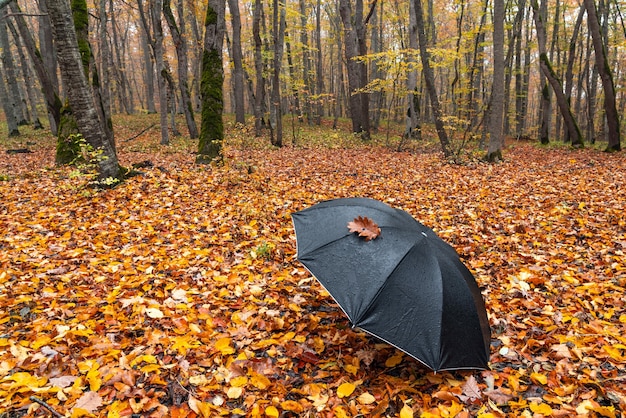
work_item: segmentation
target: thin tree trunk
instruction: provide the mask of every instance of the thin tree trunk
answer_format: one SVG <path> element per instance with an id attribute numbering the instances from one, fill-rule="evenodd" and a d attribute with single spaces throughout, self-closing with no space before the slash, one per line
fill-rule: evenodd
<path id="1" fill-rule="evenodd" d="M 198 150 L 197 163 L 209 163 L 219 157 L 221 153 L 224 135 L 223 126 L 223 64 L 222 51 L 225 28 L 225 0 L 209 0 L 205 20 L 205 34 L 203 50 L 201 87 L 202 105 L 202 119 Z"/>
<path id="2" fill-rule="evenodd" d="M 316 5 L 316 29 L 315 34 L 316 56 L 316 94 L 318 97 L 315 122 L 318 126 L 321 125 L 321 119 L 324 115 L 324 102 L 321 98 L 324 92 L 323 56 L 322 52 L 321 33 L 321 0 L 317 0 Z"/>
<path id="3" fill-rule="evenodd" d="M 260 27 L 262 15 L 262 0 L 255 0 L 253 12 L 253 23 L 252 28 L 254 44 L 254 61 L 256 76 L 256 85 L 254 109 L 255 125 L 255 134 L 257 137 L 261 135 L 264 123 L 265 82 L 263 72 L 262 41 L 260 34 Z"/>
<path id="4" fill-rule="evenodd" d="M 416 20 L 420 50 L 420 54 L 422 62 L 424 79 L 429 95 L 435 123 L 435 127 L 440 141 L 443 153 L 446 158 L 450 157 L 452 154 L 448 137 L 444 127 L 440 105 L 439 103 L 437 90 L 435 85 L 434 76 L 430 63 L 430 54 L 427 49 L 427 44 L 421 0 L 412 0 L 415 2 Z"/>
<path id="5" fill-rule="evenodd" d="M 308 124 L 311 124 L 313 119 L 311 97 L 314 91 L 311 79 L 311 60 L 309 50 L 310 50 L 308 36 L 308 31 L 307 27 L 308 23 L 308 14 L 305 0 L 299 0 L 300 22 L 300 42 L 302 46 L 302 80 L 304 88 L 302 93 L 303 109 L 306 120 Z"/>
<path id="6" fill-rule="evenodd" d="M 57 50 L 57 56 L 65 88 L 67 92 L 68 100 L 75 116 L 79 131 L 94 150 L 100 150 L 103 158 L 98 159 L 99 180 L 104 181 L 119 180 L 124 176 L 118 161 L 113 140 L 107 136 L 107 132 L 100 119 L 94 104 L 94 98 L 85 73 L 80 54 L 71 10 L 67 0 L 46 0 L 50 18 L 52 23 L 55 43 Z"/>
<path id="7" fill-rule="evenodd" d="M 32 61 L 42 89 L 45 98 L 50 124 L 50 129 L 53 135 L 57 134 L 59 125 L 62 105 L 58 95 L 58 83 L 55 84 L 56 77 L 52 77 L 48 71 L 44 60 L 45 54 L 40 53 L 37 49 L 33 37 L 19 8 L 15 2 L 11 2 L 10 7 L 25 47 Z M 48 19 L 47 14 L 44 18 Z M 51 31 L 48 35 L 51 35 Z"/>
<path id="8" fill-rule="evenodd" d="M 503 131 L 503 124 L 505 93 L 504 91 L 505 83 L 504 34 L 504 25 L 505 11 L 504 0 L 494 0 L 493 29 L 493 64 L 494 68 L 492 90 L 491 108 L 489 120 L 490 124 L 489 129 L 490 137 L 488 150 L 486 158 L 488 161 L 493 162 L 502 159 L 502 149 L 504 144 Z"/>
<path id="9" fill-rule="evenodd" d="M 243 59 L 241 43 L 241 20 L 238 0 L 228 0 L 228 3 L 231 15 L 232 37 L 233 80 L 234 84 L 234 89 L 235 117 L 236 123 L 245 124 L 244 79 Z"/>
<path id="10" fill-rule="evenodd" d="M 0 101 L 2 105 L 5 115 L 7 123 L 9 137 L 15 137 L 20 135 L 17 120 L 10 102 L 11 101 L 8 96 L 5 79 L 3 75 L 2 69 L 0 66 Z"/>
<path id="11" fill-rule="evenodd" d="M 6 22 L 7 11 L 5 7 L 0 10 L 0 47 L 2 54 L 3 73 L 7 87 L 7 93 L 9 101 L 9 105 L 19 126 L 28 124 L 23 112 L 21 96 L 19 89 L 17 76 L 12 51 L 10 47 Z"/>
<path id="12" fill-rule="evenodd" d="M 285 7 L 280 7 L 279 0 L 273 0 L 273 36 L 274 48 L 273 71 L 271 105 L 270 109 L 271 113 L 270 117 L 272 132 L 271 141 L 273 146 L 282 147 L 283 143 L 282 138 L 283 134 L 282 129 L 282 116 L 281 107 L 280 84 L 280 75 L 283 51 L 285 24 Z"/>
<path id="13" fill-rule="evenodd" d="M 539 11 L 539 7 L 536 0 L 531 1 L 533 7 L 535 24 L 536 26 L 540 57 L 540 66 L 542 71 L 546 77 L 556 96 L 558 105 L 564 120 L 567 129 L 572 140 L 572 145 L 579 147 L 584 146 L 580 130 L 572 113 L 564 93 L 561 82 L 553 70 L 547 54 L 546 45 L 546 32 L 542 17 Z"/>
<path id="14" fill-rule="evenodd" d="M 367 94 L 358 91 L 365 86 L 362 81 L 367 80 L 367 71 L 365 63 L 360 62 L 356 59 L 359 55 L 363 55 L 364 39 L 359 39 L 360 35 L 364 35 L 363 9 L 362 8 L 363 4 L 362 0 L 357 0 L 355 9 L 353 15 L 349 0 L 340 0 L 340 13 L 345 31 L 345 54 L 347 65 L 349 92 L 350 116 L 352 120 L 352 128 L 353 132 L 361 135 L 362 139 L 369 140 L 370 136 L 369 115 L 369 106 Z"/>
<path id="15" fill-rule="evenodd" d="M 11 20 L 7 20 L 7 25 L 11 32 L 16 45 L 24 79 L 26 86 L 26 91 L 32 114 L 32 120 L 34 129 L 43 129 L 43 125 L 41 124 L 39 111 L 37 107 L 37 96 L 34 90 L 34 81 L 29 63 L 24 53 L 20 36 L 17 30 Z"/>
<path id="16" fill-rule="evenodd" d="M 179 87 L 183 111 L 188 129 L 190 138 L 194 139 L 198 137 L 198 130 L 194 118 L 193 109 L 188 82 L 188 61 L 187 42 L 185 34 L 185 26 L 182 1 L 178 0 L 177 6 L 177 11 L 179 18 L 179 23 L 177 24 L 171 8 L 171 0 L 164 0 L 163 7 L 163 11 L 173 39 L 177 55 L 178 75 Z"/>
<path id="17" fill-rule="evenodd" d="M 606 151 L 621 151 L 620 124 L 620 120 L 616 105 L 615 89 L 609 63 L 607 57 L 606 48 L 602 36 L 595 4 L 593 0 L 584 0 L 585 7 L 587 11 L 588 23 L 595 52 L 596 62 L 596 67 L 601 77 L 604 93 L 604 107 L 606 120 L 608 127 L 608 143 Z"/>

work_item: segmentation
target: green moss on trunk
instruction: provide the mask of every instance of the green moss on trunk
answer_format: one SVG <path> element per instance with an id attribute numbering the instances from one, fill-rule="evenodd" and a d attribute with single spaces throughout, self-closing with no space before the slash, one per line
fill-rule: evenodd
<path id="1" fill-rule="evenodd" d="M 91 54 L 91 50 L 88 38 L 88 10 L 86 0 L 72 0 L 71 6 L 76 34 L 83 67 L 85 70 L 85 74 L 89 74 L 89 66 Z"/>
<path id="2" fill-rule="evenodd" d="M 197 163 L 209 163 L 218 157 L 221 153 L 224 131 L 222 115 L 223 111 L 223 94 L 222 90 L 223 82 L 222 63 L 217 50 L 205 50 L 203 54 L 201 88 L 202 103 L 201 126 Z"/>
<path id="3" fill-rule="evenodd" d="M 76 163 L 79 159 L 81 155 L 81 144 L 77 141 L 78 127 L 76 119 L 68 105 L 61 110 L 60 124 L 59 122 L 55 161 L 55 163 L 62 165 Z"/>

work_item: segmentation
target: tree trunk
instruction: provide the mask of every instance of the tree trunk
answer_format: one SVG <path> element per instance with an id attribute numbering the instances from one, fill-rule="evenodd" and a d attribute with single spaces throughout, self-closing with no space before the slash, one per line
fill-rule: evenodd
<path id="1" fill-rule="evenodd" d="M 62 104 L 58 96 L 58 83 L 55 83 L 56 77 L 56 69 L 53 78 L 48 71 L 44 60 L 45 54 L 41 53 L 36 47 L 35 42 L 23 16 L 20 9 L 15 2 L 11 2 L 10 7 L 25 47 L 32 61 L 42 89 L 45 98 L 49 119 L 51 132 L 56 136 L 60 120 Z M 49 23 L 47 14 L 45 20 Z M 51 30 L 49 34 L 51 38 Z"/>
<path id="2" fill-rule="evenodd" d="M 316 5 L 316 28 L 315 33 L 316 55 L 316 94 L 318 98 L 316 112 L 316 118 L 315 122 L 318 126 L 321 125 L 321 119 L 324 115 L 324 100 L 320 99 L 323 97 L 324 89 L 323 59 L 321 37 L 321 0 L 317 0 Z"/>
<path id="3" fill-rule="evenodd" d="M 306 8 L 306 0 L 299 0 L 300 22 L 300 40 L 302 47 L 302 74 L 303 92 L 302 97 L 305 116 L 308 124 L 312 124 L 312 106 L 311 97 L 314 90 L 311 81 L 311 60 L 309 52 L 308 35 L 308 31 L 307 27 L 308 23 L 308 14 Z"/>
<path id="4" fill-rule="evenodd" d="M 222 115 L 223 111 L 223 80 L 222 51 L 225 26 L 225 0 L 209 0 L 205 21 L 205 34 L 203 51 L 201 89 L 202 103 L 202 119 L 198 153 L 196 163 L 209 163 L 220 156 L 224 136 Z"/>
<path id="5" fill-rule="evenodd" d="M 121 51 L 122 47 L 127 43 L 120 41 L 118 33 L 116 15 L 114 11 L 114 7 L 113 0 L 109 0 L 110 19 L 113 44 L 115 53 L 112 54 L 113 68 L 114 75 L 117 83 L 117 95 L 119 100 L 119 104 L 127 114 L 134 114 L 134 108 L 133 91 L 131 87 L 126 69 L 127 65 L 125 55 Z"/>
<path id="6" fill-rule="evenodd" d="M 490 136 L 488 152 L 486 157 L 487 161 L 493 162 L 502 159 L 502 149 L 504 144 L 503 131 L 503 124 L 505 93 L 504 94 L 505 82 L 504 37 L 504 27 L 505 11 L 504 0 L 494 0 L 493 29 L 493 66 L 494 68 L 492 90 L 490 115 L 489 120 L 490 125 L 489 130 Z"/>
<path id="7" fill-rule="evenodd" d="M 409 68 L 408 66 L 407 87 L 408 94 L 407 97 L 407 115 L 404 136 L 408 138 L 414 137 L 421 138 L 421 133 L 420 129 L 416 129 L 418 126 L 418 121 L 420 116 L 417 111 L 417 107 L 418 101 L 416 100 L 419 93 L 417 89 L 417 77 L 416 58 L 413 54 L 408 57 Z M 409 9 L 409 28 L 408 32 L 409 48 L 412 51 L 417 51 L 419 47 L 417 35 L 417 28 L 415 10 L 415 3 L 410 0 Z"/>
<path id="8" fill-rule="evenodd" d="M 429 94 L 432 109 L 435 122 L 435 126 L 445 158 L 449 158 L 452 154 L 448 137 L 444 127 L 440 105 L 434 79 L 434 75 L 430 63 L 430 54 L 427 49 L 427 44 L 421 0 L 413 0 L 415 4 L 416 20 L 421 58 L 422 62 L 424 80 Z"/>
<path id="9" fill-rule="evenodd" d="M 558 106 L 562 115 L 573 146 L 581 147 L 584 146 L 580 130 L 572 113 L 562 88 L 561 82 L 556 75 L 547 56 L 546 41 L 546 33 L 542 15 L 539 12 L 539 7 L 536 0 L 531 1 L 534 13 L 534 17 L 537 33 L 540 57 L 540 67 L 543 73 L 546 77 L 556 96 Z"/>
<path id="10" fill-rule="evenodd" d="M 10 47 L 6 22 L 7 11 L 5 7 L 0 10 L 0 47 L 2 54 L 3 75 L 7 84 L 7 93 L 9 101 L 9 105 L 19 126 L 28 124 L 23 112 L 21 96 L 19 89 L 14 60 L 11 51 Z"/>
<path id="11" fill-rule="evenodd" d="M 359 39 L 359 34 L 364 33 L 364 29 L 358 28 L 363 25 L 363 17 L 362 0 L 357 0 L 355 10 L 353 16 L 350 0 L 340 0 L 340 13 L 345 31 L 345 54 L 348 76 L 350 116 L 352 121 L 352 128 L 353 132 L 360 135 L 363 140 L 370 140 L 369 112 L 365 112 L 369 107 L 367 94 L 359 92 L 363 86 L 363 80 L 367 80 L 366 64 L 357 60 L 362 50 L 361 46 L 364 41 Z"/>
<path id="12" fill-rule="evenodd" d="M 141 43 L 143 55 L 144 67 L 144 81 L 146 92 L 146 109 L 149 114 L 157 113 L 154 98 L 155 94 L 154 87 L 154 63 L 150 51 L 149 34 L 148 29 L 144 24 L 143 31 L 141 31 Z"/>
<path id="13" fill-rule="evenodd" d="M 32 120 L 34 129 L 43 129 L 43 125 L 41 124 L 39 111 L 37 107 L 37 96 L 34 90 L 34 81 L 29 63 L 24 53 L 21 40 L 18 32 L 11 20 L 7 20 L 7 24 L 13 36 L 17 49 L 23 76 L 26 86 L 26 91 L 32 114 Z"/>
<path id="14" fill-rule="evenodd" d="M 595 52 L 596 62 L 596 67 L 601 78 L 604 92 L 604 105 L 606 121 L 608 126 L 608 144 L 606 151 L 621 151 L 620 124 L 619 112 L 617 112 L 615 90 L 610 66 L 607 58 L 606 49 L 602 36 L 595 4 L 593 0 L 584 0 L 584 4 L 587 11 L 588 23 Z"/>
<path id="15" fill-rule="evenodd" d="M 282 116 L 281 107 L 280 84 L 280 76 L 282 60 L 285 28 L 285 8 L 280 6 L 279 0 L 273 0 L 273 39 L 274 47 L 273 70 L 272 89 L 270 113 L 270 117 L 272 132 L 271 141 L 273 146 L 282 147 L 283 143 L 282 138 Z"/>
<path id="16" fill-rule="evenodd" d="M 194 118 L 192 102 L 188 82 L 188 62 L 187 41 L 185 35 L 185 26 L 182 1 L 179 0 L 177 9 L 179 20 L 179 24 L 176 23 L 171 7 L 171 0 L 164 0 L 163 7 L 163 11 L 173 39 L 177 56 L 179 88 L 180 92 L 183 111 L 188 129 L 190 138 L 194 139 L 198 137 L 198 130 Z"/>
<path id="17" fill-rule="evenodd" d="M 71 11 L 67 0 L 46 0 L 50 18 L 52 23 L 55 43 L 57 50 L 57 55 L 62 77 L 70 105 L 73 110 L 79 130 L 87 142 L 96 150 L 102 153 L 97 162 L 100 181 L 113 181 L 122 179 L 123 173 L 118 161 L 112 138 L 107 137 L 106 130 L 102 125 L 94 104 L 94 98 L 83 67 Z"/>
<path id="18" fill-rule="evenodd" d="M 260 34 L 260 27 L 263 11 L 262 0 L 255 0 L 253 12 L 253 21 L 252 28 L 254 44 L 254 61 L 256 81 L 254 110 L 255 124 L 255 136 L 261 136 L 264 123 L 264 118 L 265 110 L 264 106 L 265 98 L 265 80 L 263 74 L 262 40 Z"/>
<path id="19" fill-rule="evenodd" d="M 228 0 L 228 3 L 231 15 L 232 35 L 232 48 L 233 70 L 234 91 L 235 113 L 235 119 L 236 123 L 245 124 L 244 79 L 243 59 L 241 43 L 241 20 L 238 0 Z"/>
<path id="20" fill-rule="evenodd" d="M 580 7 L 579 13 L 574 26 L 568 49 L 567 64 L 565 76 L 565 93 L 567 101 L 571 104 L 571 98 L 573 87 L 573 69 L 576 56 L 576 44 L 578 41 L 578 37 L 585 11 L 585 7 L 584 5 Z M 570 141 L 569 134 L 566 138 L 566 142 Z"/>
<path id="21" fill-rule="evenodd" d="M 2 106 L 6 117 L 8 130 L 8 136 L 11 137 L 19 136 L 20 134 L 17 121 L 13 109 L 11 105 L 11 101 L 8 96 L 5 79 L 3 75 L 2 68 L 0 68 L 0 102 L 2 102 Z"/>

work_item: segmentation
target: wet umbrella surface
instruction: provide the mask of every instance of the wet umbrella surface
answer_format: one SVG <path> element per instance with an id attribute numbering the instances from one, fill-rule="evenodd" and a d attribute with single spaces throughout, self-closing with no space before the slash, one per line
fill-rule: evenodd
<path id="1" fill-rule="evenodd" d="M 483 299 L 473 276 L 459 258 L 455 250 L 432 231 L 411 217 L 408 213 L 372 199 L 362 198 L 348 198 L 322 202 L 292 215 L 297 241 L 297 257 L 326 289 L 349 318 L 352 324 L 402 350 L 435 371 L 454 369 L 488 369 L 490 331 Z M 361 237 L 346 226 L 360 217 L 373 221 L 380 229 L 380 235 L 364 230 Z"/>

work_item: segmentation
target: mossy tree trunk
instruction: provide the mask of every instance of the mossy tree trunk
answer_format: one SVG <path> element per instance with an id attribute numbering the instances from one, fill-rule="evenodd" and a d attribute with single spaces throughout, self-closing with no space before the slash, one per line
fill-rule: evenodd
<path id="1" fill-rule="evenodd" d="M 205 21 L 205 34 L 202 61 L 201 96 L 202 103 L 201 120 L 198 154 L 196 162 L 201 163 L 209 163 L 221 155 L 224 132 L 222 115 L 223 111 L 223 82 L 224 78 L 222 62 L 222 50 L 225 24 L 225 0 L 209 0 Z"/>
<path id="2" fill-rule="evenodd" d="M 120 180 L 123 176 L 123 171 L 118 161 L 113 140 L 107 134 L 107 130 L 103 125 L 96 109 L 93 92 L 89 85 L 84 68 L 71 10 L 68 0 L 46 0 L 56 45 L 59 65 L 69 103 L 76 118 L 76 122 L 79 131 L 90 146 L 101 154 L 97 162 L 99 180 Z"/>

